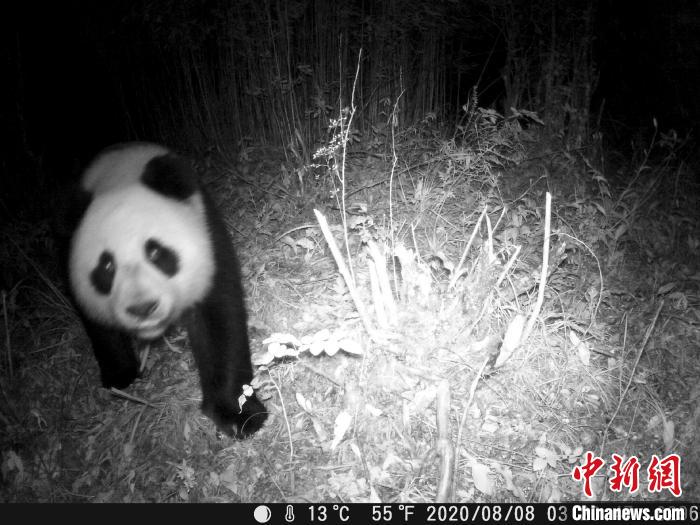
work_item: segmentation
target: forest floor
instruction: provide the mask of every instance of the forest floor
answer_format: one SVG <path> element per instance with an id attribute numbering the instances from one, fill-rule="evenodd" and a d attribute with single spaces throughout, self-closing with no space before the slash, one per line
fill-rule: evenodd
<path id="1" fill-rule="evenodd" d="M 606 463 L 590 480 L 592 501 L 676 500 L 700 500 L 700 235 L 698 191 L 689 168 L 656 143 L 649 147 L 653 155 L 607 166 L 576 151 L 546 147 L 526 130 L 500 128 L 490 135 L 442 140 L 425 131 L 402 136 L 396 151 L 354 151 L 330 166 L 286 172 L 281 155 L 262 149 L 243 150 L 234 163 L 221 161 L 218 176 L 207 181 L 224 213 L 241 257 L 259 394 L 271 415 L 261 431 L 243 442 L 222 437 L 199 411 L 200 389 L 185 333 L 177 330 L 147 351 L 144 376 L 122 394 L 99 388 L 98 369 L 78 320 L 49 264 L 50 243 L 46 227 L 23 224 L 4 225 L 2 258 L 27 277 L 2 293 L 0 435 L 1 467 L 0 501 L 49 502 L 559 502 L 584 500 L 584 482 L 573 477 L 593 457 Z M 352 295 L 313 210 L 326 217 L 355 291 Z M 626 477 L 615 477 L 614 455 L 620 455 L 629 474 L 638 466 L 637 490 Z M 680 460 L 679 476 L 656 475 Z M 551 194 L 551 225 L 546 224 L 547 194 Z"/>

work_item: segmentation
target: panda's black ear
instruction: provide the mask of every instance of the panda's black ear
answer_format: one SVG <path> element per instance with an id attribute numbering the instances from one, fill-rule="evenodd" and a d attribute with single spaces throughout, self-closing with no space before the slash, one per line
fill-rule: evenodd
<path id="1" fill-rule="evenodd" d="M 141 177 L 142 183 L 154 191 L 170 198 L 184 201 L 198 191 L 197 175 L 191 162 L 187 159 L 173 153 L 169 153 L 155 158 L 148 162 Z"/>

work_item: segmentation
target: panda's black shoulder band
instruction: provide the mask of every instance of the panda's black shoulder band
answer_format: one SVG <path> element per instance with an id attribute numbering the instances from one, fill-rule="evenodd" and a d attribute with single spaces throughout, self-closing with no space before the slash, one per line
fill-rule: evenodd
<path id="1" fill-rule="evenodd" d="M 187 199 L 199 191 L 196 174 L 193 166 L 188 160 L 173 153 L 168 153 L 154 158 L 147 163 L 141 178 L 143 184 L 154 191 L 168 197 L 179 200 Z"/>

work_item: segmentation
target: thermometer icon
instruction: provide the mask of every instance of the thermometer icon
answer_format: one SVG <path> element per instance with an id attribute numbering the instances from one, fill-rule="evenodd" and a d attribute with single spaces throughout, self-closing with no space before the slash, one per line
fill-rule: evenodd
<path id="1" fill-rule="evenodd" d="M 293 511 L 293 506 L 291 505 L 287 505 L 285 517 L 286 522 L 291 522 L 295 519 Z"/>

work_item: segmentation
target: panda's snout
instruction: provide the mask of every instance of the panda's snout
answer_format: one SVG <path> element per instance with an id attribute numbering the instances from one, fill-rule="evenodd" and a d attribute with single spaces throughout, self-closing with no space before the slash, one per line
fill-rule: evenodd
<path id="1" fill-rule="evenodd" d="M 126 308 L 127 313 L 136 318 L 141 320 L 146 319 L 153 314 L 156 310 L 158 306 L 158 301 L 145 301 L 140 303 L 131 305 Z"/>

